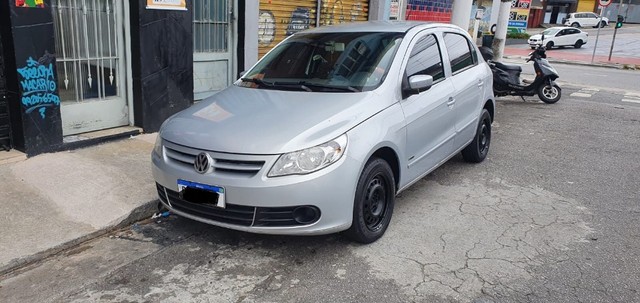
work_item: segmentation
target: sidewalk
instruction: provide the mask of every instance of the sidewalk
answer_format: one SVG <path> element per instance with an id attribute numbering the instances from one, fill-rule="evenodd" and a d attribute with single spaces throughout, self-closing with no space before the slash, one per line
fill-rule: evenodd
<path id="1" fill-rule="evenodd" d="M 151 216 L 156 210 L 157 200 L 154 183 L 151 174 L 150 154 L 157 134 L 146 134 L 81 149 L 40 155 L 13 163 L 0 164 L 0 204 L 3 210 L 0 223 L 0 275 L 21 266 L 41 259 L 81 242 L 105 233 L 114 229 Z"/>
<path id="2" fill-rule="evenodd" d="M 561 50 L 552 49 L 552 50 L 547 51 L 547 58 L 550 62 L 573 63 L 591 65 L 591 55 L 573 53 Z M 596 55 L 594 59 L 593 65 L 609 66 L 622 68 L 624 65 L 631 66 L 635 68 L 640 68 L 640 57 L 628 57 L 612 56 L 611 61 L 608 60 L 608 56 L 600 56 Z M 513 57 L 527 57 L 531 50 L 522 48 L 505 46 L 504 55 L 506 58 Z"/>

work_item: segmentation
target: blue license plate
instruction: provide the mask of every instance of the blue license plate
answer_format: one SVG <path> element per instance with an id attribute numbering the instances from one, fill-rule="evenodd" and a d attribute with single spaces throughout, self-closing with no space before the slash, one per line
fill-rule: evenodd
<path id="1" fill-rule="evenodd" d="M 222 208 L 226 208 L 225 190 L 223 187 L 205 184 L 194 182 L 178 179 L 177 182 L 178 188 L 178 192 L 181 193 L 189 188 L 201 190 L 209 192 L 216 193 L 217 195 L 217 200 L 215 206 Z"/>

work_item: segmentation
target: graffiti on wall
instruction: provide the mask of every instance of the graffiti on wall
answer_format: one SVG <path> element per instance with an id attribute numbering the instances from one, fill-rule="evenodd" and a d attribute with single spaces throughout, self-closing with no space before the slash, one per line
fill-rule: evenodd
<path id="1" fill-rule="evenodd" d="M 44 0 L 15 0 L 15 3 L 16 7 L 31 7 L 44 8 Z"/>
<path id="2" fill-rule="evenodd" d="M 297 32 L 318 26 L 330 25 L 349 22 L 360 21 L 366 21 L 368 17 L 368 8 L 367 1 L 357 0 L 324 0 L 319 7 L 318 2 L 314 0 L 291 0 L 286 3 L 273 3 L 269 0 L 261 0 L 259 13 L 258 30 L 259 56 L 262 56 L 275 45 L 287 37 Z M 315 25 L 317 17 L 319 24 Z"/>
<path id="3" fill-rule="evenodd" d="M 45 63 L 40 61 L 49 61 L 45 55 L 39 62 L 30 57 L 26 60 L 26 66 L 17 69 L 20 78 L 20 87 L 22 90 L 22 97 L 21 102 L 25 108 L 25 112 L 28 114 L 35 110 L 38 110 L 42 119 L 46 118 L 46 108 L 60 106 L 60 99 L 57 93 L 57 86 L 52 62 Z"/>

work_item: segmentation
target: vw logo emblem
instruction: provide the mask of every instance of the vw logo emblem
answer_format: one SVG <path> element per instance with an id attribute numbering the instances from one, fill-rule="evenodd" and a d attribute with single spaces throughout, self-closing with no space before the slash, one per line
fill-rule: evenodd
<path id="1" fill-rule="evenodd" d="M 208 154 L 204 152 L 202 152 L 196 156 L 194 163 L 194 168 L 198 173 L 203 174 L 209 171 L 210 166 L 212 160 Z"/>

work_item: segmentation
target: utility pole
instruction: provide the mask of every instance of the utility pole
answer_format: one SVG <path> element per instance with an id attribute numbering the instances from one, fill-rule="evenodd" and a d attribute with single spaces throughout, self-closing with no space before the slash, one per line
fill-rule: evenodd
<path id="1" fill-rule="evenodd" d="M 511 0 L 501 0 L 499 9 L 497 25 L 496 26 L 496 30 L 492 45 L 492 49 L 494 54 L 494 61 L 501 61 L 503 56 L 506 37 L 511 5 L 512 4 Z"/>
<path id="2" fill-rule="evenodd" d="M 469 31 L 470 15 L 471 17 L 472 0 L 454 0 L 452 10 L 451 23 L 459 26 L 465 31 Z"/>

